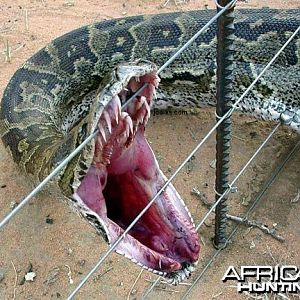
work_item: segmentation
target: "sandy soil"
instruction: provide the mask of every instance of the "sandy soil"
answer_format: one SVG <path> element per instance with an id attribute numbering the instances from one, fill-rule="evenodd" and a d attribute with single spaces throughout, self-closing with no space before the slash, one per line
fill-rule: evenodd
<path id="1" fill-rule="evenodd" d="M 94 265 L 107 246 L 91 227 L 80 218 L 51 191 L 46 189 L 30 202 L 0 233 L 0 299 L 64 299 L 74 288 Z M 157 0 L 149 2 L 138 0 L 119 1 L 73 0 L 66 1 L 32 0 L 20 0 L 16 1 L 0 0 L 0 96 L 10 78 L 20 64 L 55 37 L 73 29 L 92 22 L 127 15 L 162 12 L 178 10 L 201 9 L 212 5 L 212 1 L 192 1 L 176 5 L 171 1 L 163 8 L 164 0 Z M 228 284 L 221 283 L 221 279 L 226 269 L 231 266 L 286 263 L 300 266 L 300 201 L 293 202 L 300 189 L 300 153 L 297 153 L 287 165 L 259 203 L 252 217 L 261 221 L 271 227 L 275 227 L 286 240 L 283 244 L 255 228 L 250 231 L 246 228 L 239 229 L 232 242 L 215 261 L 203 278 L 196 286 L 190 295 L 189 299 L 247 299 L 246 295 L 237 294 L 236 289 Z M 166 175 L 170 175 L 214 123 L 214 114 L 212 110 L 203 110 L 197 115 L 177 116 L 161 115 L 152 117 L 147 130 L 147 135 Z M 130 295 L 128 294 L 140 271 L 138 267 L 114 253 L 105 262 L 79 294 L 78 299 L 139 299 L 150 281 L 156 278 L 153 274 L 144 271 Z M 229 209 L 232 214 L 241 214 L 245 212 L 259 191 L 263 183 L 285 157 L 299 138 L 287 129 L 281 128 L 238 183 L 238 192 L 232 195 L 229 202 Z M 205 193 L 209 200 L 213 201 L 214 171 L 210 164 L 214 159 L 214 138 L 213 136 L 192 161 L 188 169 L 184 169 L 175 180 L 175 186 L 185 200 L 197 224 L 208 210 L 190 192 L 194 186 Z M 232 145 L 231 178 L 239 171 L 270 131 L 273 125 L 237 115 L 233 117 L 234 127 Z M 30 183 L 19 171 L 0 143 L 0 220 L 10 211 L 15 202 L 19 202 L 31 189 Z M 189 283 L 193 282 L 215 251 L 211 242 L 214 233 L 212 216 L 205 226 L 201 227 L 202 251 L 198 267 Z M 162 284 L 150 294 L 150 299 L 179 299 L 187 286 L 172 287 Z M 297 1 L 261 1 L 261 6 L 284 7 L 297 7 Z M 258 7 L 259 0 L 239 3 L 239 7 Z M 24 281 L 24 276 L 30 269 L 37 274 L 32 282 Z M 10 63 L 5 60 L 7 44 L 11 49 Z"/>

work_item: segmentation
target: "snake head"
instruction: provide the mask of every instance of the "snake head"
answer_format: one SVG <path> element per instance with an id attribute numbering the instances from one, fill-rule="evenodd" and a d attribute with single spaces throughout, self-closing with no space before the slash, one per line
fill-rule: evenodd
<path id="1" fill-rule="evenodd" d="M 165 184 L 166 178 L 161 170 L 153 152 L 144 135 L 156 89 L 159 83 L 155 65 L 148 62 L 140 61 L 133 64 L 122 65 L 117 67 L 109 77 L 109 82 L 99 88 L 96 94 L 90 121 L 90 133 L 98 129 L 98 134 L 90 145 L 86 147 L 74 170 L 73 193 L 71 198 L 78 210 L 104 237 L 109 244 L 113 244 Z M 119 253 L 145 269 L 168 278 L 169 282 L 175 284 L 189 277 L 197 262 L 200 248 L 198 238 L 190 212 L 172 184 L 169 184 L 146 212 L 129 231 L 115 249 Z M 122 104 L 146 83 L 144 90 L 137 96 L 121 111 Z"/>

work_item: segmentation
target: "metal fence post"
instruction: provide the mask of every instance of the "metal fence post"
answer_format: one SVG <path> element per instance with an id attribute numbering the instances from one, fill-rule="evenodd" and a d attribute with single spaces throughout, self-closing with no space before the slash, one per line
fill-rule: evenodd
<path id="1" fill-rule="evenodd" d="M 225 12 L 218 20 L 217 33 L 217 92 L 216 96 L 217 100 L 216 109 L 217 120 L 225 114 L 230 109 L 231 99 L 232 77 L 233 63 L 233 47 L 234 19 L 233 15 L 234 11 L 234 6 Z M 217 201 L 229 186 L 228 184 L 229 170 L 229 157 L 231 134 L 231 121 L 229 116 L 217 129 L 216 138 L 216 169 L 215 192 L 216 190 L 215 200 Z M 222 248 L 226 246 L 226 230 L 227 198 L 227 194 L 216 207 L 215 224 L 215 231 L 214 244 L 217 249 Z M 219 0 L 219 6 L 226 6 L 230 1 L 228 0 Z M 218 11 L 222 8 L 218 7 Z"/>

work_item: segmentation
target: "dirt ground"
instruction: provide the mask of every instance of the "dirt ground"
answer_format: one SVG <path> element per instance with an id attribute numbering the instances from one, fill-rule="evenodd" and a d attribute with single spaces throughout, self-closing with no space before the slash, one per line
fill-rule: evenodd
<path id="1" fill-rule="evenodd" d="M 30 202 L 0 233 L 0 299 L 65 299 L 108 248 L 104 241 L 54 193 L 46 189 Z M 122 1 L 70 0 L 20 0 L 14 1 L 0 0 L 0 96 L 15 71 L 26 59 L 57 36 L 91 22 L 131 15 L 213 7 L 212 1 L 192 1 L 176 4 L 171 0 L 163 7 L 164 0 L 147 1 L 135 0 Z M 256 229 L 240 228 L 230 244 L 219 256 L 190 294 L 188 299 L 247 299 L 247 295 L 237 293 L 233 283 L 222 283 L 221 279 L 228 266 L 292 264 L 300 266 L 300 200 L 296 198 L 300 190 L 300 153 L 298 152 L 285 167 L 260 202 L 251 217 L 259 220 L 271 228 L 275 227 L 286 240 L 282 243 Z M 172 116 L 168 115 L 153 116 L 149 122 L 147 135 L 159 160 L 162 169 L 168 177 L 214 124 L 214 112 L 208 108 L 195 115 Z M 79 293 L 76 299 L 140 299 L 145 289 L 157 277 L 144 270 L 133 289 L 133 284 L 140 271 L 138 267 L 117 254 L 113 254 L 104 263 Z M 238 182 L 238 192 L 230 196 L 229 209 L 231 214 L 243 214 L 249 207 L 265 181 L 300 138 L 286 128 L 281 128 Z M 213 202 L 214 170 L 213 164 L 215 141 L 213 136 L 175 180 L 175 186 L 185 200 L 197 225 L 208 210 L 190 192 L 194 186 L 204 193 Z M 235 114 L 234 119 L 230 174 L 232 180 L 275 125 L 251 119 Z M 0 142 L 0 220 L 8 213 L 12 207 L 30 192 L 31 186 L 26 177 L 21 175 Z M 192 283 L 215 252 L 210 239 L 214 236 L 213 219 L 212 215 L 199 232 L 202 240 L 201 256 L 198 267 L 187 284 Z M 149 295 L 149 299 L 180 299 L 188 285 L 174 287 L 161 284 Z M 249 1 L 239 3 L 239 7 L 257 8 L 259 2 L 261 6 L 284 7 L 299 7 L 299 1 Z M 37 274 L 33 281 L 24 281 L 24 276 L 29 270 Z M 7 45 L 11 50 L 10 61 L 7 61 Z M 229 224 L 228 232 L 235 225 Z"/>

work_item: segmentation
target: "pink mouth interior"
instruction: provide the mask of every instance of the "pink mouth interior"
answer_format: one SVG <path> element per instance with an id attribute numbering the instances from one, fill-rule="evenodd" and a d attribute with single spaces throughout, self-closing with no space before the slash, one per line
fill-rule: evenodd
<path id="1" fill-rule="evenodd" d="M 149 108 L 154 90 L 153 76 L 145 75 L 138 80 L 132 79 L 125 90 L 113 97 L 98 121 L 100 132 L 96 139 L 94 160 L 77 191 L 76 196 L 80 198 L 88 208 L 97 214 L 106 228 L 106 233 L 109 237 L 110 242 L 114 242 L 156 194 L 164 184 L 165 180 L 152 151 L 144 136 L 144 131 L 150 112 Z M 117 251 L 140 265 L 159 272 L 170 273 L 183 268 L 185 264 L 197 262 L 199 254 L 199 241 L 190 217 L 182 201 L 173 186 L 169 185 L 156 201 L 129 232 L 123 240 L 117 247 Z M 125 109 L 125 113 L 120 113 L 120 98 L 128 98 L 128 94 L 135 92 L 144 82 L 149 82 L 148 88 Z"/>

